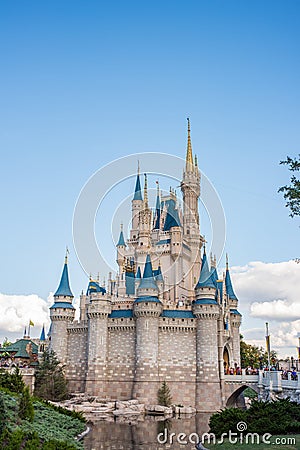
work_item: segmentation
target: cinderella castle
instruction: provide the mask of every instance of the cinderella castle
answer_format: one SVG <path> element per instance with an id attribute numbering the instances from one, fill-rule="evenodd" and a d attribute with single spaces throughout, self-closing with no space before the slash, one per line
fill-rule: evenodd
<path id="1" fill-rule="evenodd" d="M 134 398 L 143 403 L 152 404 L 157 402 L 157 393 L 163 381 L 167 381 L 174 403 L 192 406 L 203 412 L 215 411 L 223 405 L 224 372 L 227 368 L 240 366 L 240 334 L 241 314 L 237 311 L 238 301 L 233 289 L 227 260 L 225 273 L 218 275 L 215 257 L 206 255 L 205 240 L 200 232 L 198 206 L 200 194 L 201 177 L 197 163 L 197 158 L 193 156 L 190 132 L 190 124 L 188 120 L 187 151 L 181 186 L 183 205 L 182 209 L 173 190 L 162 196 L 158 186 L 156 202 L 153 208 L 149 205 L 147 179 L 145 174 L 143 190 L 141 184 L 141 177 L 138 170 L 132 200 L 132 214 L 130 234 L 126 240 L 122 227 L 116 249 L 116 260 L 119 268 L 115 279 L 110 276 L 106 287 L 101 286 L 99 281 L 90 279 L 86 293 L 80 296 L 80 320 L 75 320 L 74 296 L 70 288 L 67 257 L 64 265 L 60 282 L 50 309 L 51 327 L 50 346 L 65 366 L 70 392 L 82 392 L 102 398 L 124 400 Z"/>

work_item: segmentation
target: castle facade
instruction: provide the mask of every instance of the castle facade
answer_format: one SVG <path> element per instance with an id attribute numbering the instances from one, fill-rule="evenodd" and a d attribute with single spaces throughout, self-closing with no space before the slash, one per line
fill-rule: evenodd
<path id="1" fill-rule="evenodd" d="M 59 286 L 54 296 L 54 304 L 50 307 L 51 329 L 51 340 L 50 345 L 66 368 L 66 374 L 71 392 L 83 392 L 103 398 L 124 400 L 134 398 L 148 404 L 157 403 L 157 392 L 164 380 L 170 387 L 173 403 L 194 406 L 199 412 L 214 412 L 224 405 L 224 372 L 230 367 L 240 366 L 240 333 L 241 315 L 238 311 L 238 300 L 233 290 L 227 261 L 226 271 L 220 278 L 217 273 L 216 258 L 206 255 L 205 240 L 200 233 L 198 205 L 200 194 L 201 177 L 197 164 L 197 159 L 193 157 L 189 123 L 185 166 L 181 185 L 183 208 L 179 206 L 175 193 L 171 188 L 169 195 L 162 195 L 158 186 L 155 208 L 149 207 L 147 179 L 146 174 L 142 191 L 141 178 L 138 170 L 132 201 L 132 217 L 130 235 L 126 241 L 122 227 L 116 248 L 118 269 L 115 279 L 110 275 L 105 289 L 98 281 L 90 279 L 86 293 L 80 296 L 80 320 L 74 320 L 75 312 L 69 281 L 68 266 L 66 258 Z"/>

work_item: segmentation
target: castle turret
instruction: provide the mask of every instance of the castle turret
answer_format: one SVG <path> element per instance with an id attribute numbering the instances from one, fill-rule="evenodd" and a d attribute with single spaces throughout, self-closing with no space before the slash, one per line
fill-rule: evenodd
<path id="1" fill-rule="evenodd" d="M 126 278 L 125 269 L 126 259 L 125 255 L 126 249 L 126 245 L 123 232 L 123 224 L 121 224 L 121 226 L 119 238 L 117 245 L 117 261 L 119 268 L 119 279 L 118 294 L 121 295 L 125 295 L 126 291 Z"/>
<path id="2" fill-rule="evenodd" d="M 199 280 L 195 289 L 196 295 L 196 299 L 193 303 L 193 313 L 197 319 L 196 357 L 196 407 L 198 411 L 212 411 L 216 410 L 216 405 L 221 408 L 220 378 L 219 367 L 218 336 L 218 321 L 220 314 L 220 307 L 215 298 L 216 294 L 216 288 L 209 269 L 205 250 L 204 252 Z"/>
<path id="3" fill-rule="evenodd" d="M 132 225 L 130 235 L 130 239 L 134 242 L 138 238 L 140 213 L 142 211 L 143 207 L 143 200 L 141 188 L 140 178 L 140 174 L 139 165 L 138 167 L 138 171 L 137 175 L 135 188 L 134 195 L 132 202 Z"/>
<path id="4" fill-rule="evenodd" d="M 74 320 L 75 313 L 75 309 L 72 303 L 74 297 L 70 288 L 68 270 L 68 259 L 66 253 L 65 261 L 59 285 L 54 295 L 54 303 L 50 308 L 50 318 L 52 323 L 50 348 L 55 352 L 59 361 L 64 364 L 67 362 L 68 347 L 67 342 L 67 325 Z"/>
<path id="5" fill-rule="evenodd" d="M 152 402 L 157 396 L 157 391 L 159 387 L 158 372 L 158 331 L 159 317 L 162 311 L 162 304 L 158 298 L 159 291 L 154 278 L 150 256 L 148 253 L 146 260 L 143 276 L 140 282 L 137 293 L 138 296 L 134 303 L 134 315 L 136 318 L 136 340 L 135 381 L 134 385 L 133 396 L 141 401 L 147 403 Z"/>
<path id="6" fill-rule="evenodd" d="M 88 326 L 88 353 L 87 364 L 86 387 L 86 392 L 91 395 L 95 395 L 106 398 L 107 393 L 106 381 L 107 373 L 107 361 L 108 339 L 108 316 L 111 312 L 111 302 L 108 297 L 104 288 L 100 287 L 98 283 L 90 281 L 87 293 L 90 300 L 87 308 Z"/>
<path id="7" fill-rule="evenodd" d="M 236 364 L 239 368 L 241 363 L 240 358 L 240 331 L 241 319 L 242 317 L 240 313 L 237 309 L 238 305 L 238 300 L 233 289 L 229 268 L 228 260 L 228 256 L 226 254 L 226 266 L 225 285 L 227 301 L 227 308 L 229 309 L 230 317 L 230 325 L 232 336 L 232 365 Z"/>

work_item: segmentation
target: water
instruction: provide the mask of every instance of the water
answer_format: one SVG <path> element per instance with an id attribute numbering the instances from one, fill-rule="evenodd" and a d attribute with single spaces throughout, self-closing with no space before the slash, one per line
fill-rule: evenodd
<path id="1" fill-rule="evenodd" d="M 208 431 L 208 423 L 210 414 L 203 413 L 191 416 L 183 416 L 180 418 L 173 418 L 165 420 L 160 416 L 137 416 L 129 418 L 119 416 L 115 422 L 113 417 L 109 421 L 97 420 L 91 425 L 91 430 L 88 435 L 84 438 L 84 446 L 86 450 L 163 450 L 167 449 L 178 450 L 178 449 L 195 450 L 195 445 L 189 442 L 189 437 L 192 442 L 196 442 L 197 435 L 199 436 Z M 188 444 L 181 444 L 179 439 L 188 441 Z M 157 437 L 160 432 L 160 443 L 158 442 Z M 183 432 L 187 437 L 178 435 Z M 175 435 L 171 436 L 171 433 L 175 433 Z M 167 442 L 165 443 L 167 437 Z"/>

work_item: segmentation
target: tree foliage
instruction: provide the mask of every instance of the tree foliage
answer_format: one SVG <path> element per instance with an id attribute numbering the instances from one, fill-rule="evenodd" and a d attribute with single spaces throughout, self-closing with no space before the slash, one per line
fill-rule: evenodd
<path id="1" fill-rule="evenodd" d="M 24 390 L 25 384 L 23 380 L 22 375 L 18 367 L 17 366 L 11 374 L 8 370 L 2 369 L 0 369 L 0 387 L 10 390 L 12 392 L 20 393 Z"/>
<path id="2" fill-rule="evenodd" d="M 242 410 L 238 408 L 227 408 L 211 416 L 209 421 L 210 431 L 217 436 L 227 433 L 231 430 L 233 432 L 237 432 L 237 424 L 244 421 L 247 425 L 247 432 L 262 434 L 268 433 L 273 434 L 300 433 L 300 405 L 295 402 L 291 402 L 287 399 L 282 399 L 277 401 L 263 402 L 253 400 L 248 410 Z"/>
<path id="3" fill-rule="evenodd" d="M 169 407 L 171 405 L 172 399 L 172 398 L 169 387 L 166 382 L 164 380 L 161 386 L 158 391 L 158 404 L 160 405 Z"/>
<path id="4" fill-rule="evenodd" d="M 57 401 L 65 400 L 68 395 L 67 384 L 64 374 L 63 370 L 64 368 L 59 361 L 56 356 L 55 352 L 52 350 L 50 351 L 45 351 L 43 354 L 42 361 L 39 365 L 36 371 L 35 395 L 41 398 L 46 400 Z"/>
<path id="5" fill-rule="evenodd" d="M 280 164 L 287 165 L 289 169 L 293 174 L 290 179 L 290 184 L 280 187 L 278 191 L 283 193 L 283 196 L 286 201 L 286 205 L 290 210 L 290 216 L 292 217 L 300 215 L 300 179 L 295 176 L 294 172 L 300 171 L 300 154 L 297 158 L 292 158 L 288 156 L 286 160 L 280 162 Z"/>
<path id="6" fill-rule="evenodd" d="M 264 367 L 268 367 L 268 353 L 261 347 L 255 346 L 247 343 L 243 340 L 243 336 L 241 336 L 240 344 L 241 364 L 242 368 L 250 367 L 258 369 Z M 270 363 L 273 365 L 277 359 L 277 353 L 273 349 L 270 353 Z"/>
<path id="7" fill-rule="evenodd" d="M 11 345 L 12 344 L 8 339 L 6 336 L 2 344 L 2 348 L 5 348 Z"/>
<path id="8" fill-rule="evenodd" d="M 29 391 L 29 387 L 27 385 L 23 390 L 20 396 L 19 403 L 19 407 L 18 414 L 20 418 L 21 419 L 25 419 L 31 422 L 33 421 L 34 415 L 34 409 L 31 396 Z"/>

